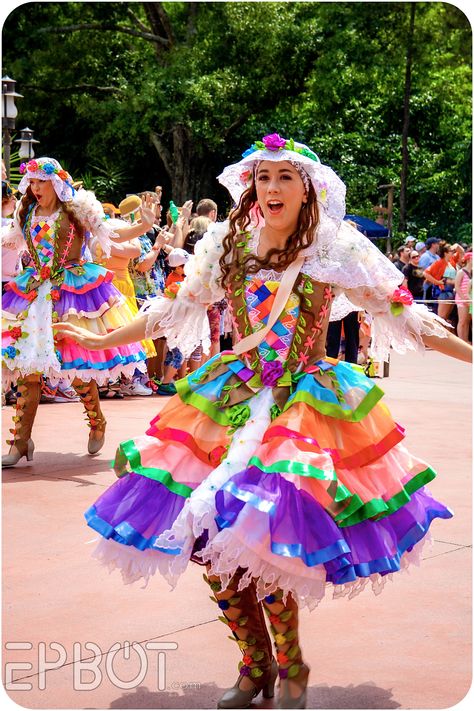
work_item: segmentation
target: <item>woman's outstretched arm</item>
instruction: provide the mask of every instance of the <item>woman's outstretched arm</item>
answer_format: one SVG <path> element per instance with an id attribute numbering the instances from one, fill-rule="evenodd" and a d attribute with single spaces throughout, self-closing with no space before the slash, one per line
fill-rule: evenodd
<path id="1" fill-rule="evenodd" d="M 109 333 L 102 335 L 96 335 L 85 329 L 66 322 L 62 322 L 54 324 L 54 330 L 66 337 L 70 338 L 88 350 L 101 350 L 124 345 L 141 341 L 145 338 L 145 332 L 148 315 L 141 314 L 128 324 Z"/>
<path id="2" fill-rule="evenodd" d="M 439 337 L 435 335 L 423 335 L 422 338 L 425 345 L 446 355 L 453 357 L 462 361 L 471 363 L 473 358 L 473 350 L 471 345 L 453 334 L 448 332 L 448 337 Z"/>

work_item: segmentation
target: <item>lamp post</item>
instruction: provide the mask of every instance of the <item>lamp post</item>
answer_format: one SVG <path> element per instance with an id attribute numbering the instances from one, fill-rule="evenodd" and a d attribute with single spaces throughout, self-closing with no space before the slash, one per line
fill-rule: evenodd
<path id="1" fill-rule="evenodd" d="M 12 141 L 11 134 L 15 127 L 15 120 L 18 112 L 15 103 L 15 98 L 23 98 L 21 94 L 18 94 L 15 90 L 16 81 L 8 76 L 2 77 L 2 130 L 4 150 L 4 158 L 7 175 L 7 179 L 10 180 L 10 165 L 11 145 Z"/>
<path id="2" fill-rule="evenodd" d="M 20 130 L 20 138 L 15 140 L 16 143 L 20 143 L 20 145 L 18 153 L 20 158 L 28 161 L 35 156 L 35 152 L 34 154 L 33 144 L 37 144 L 40 142 L 33 138 L 33 130 L 27 127 Z"/>

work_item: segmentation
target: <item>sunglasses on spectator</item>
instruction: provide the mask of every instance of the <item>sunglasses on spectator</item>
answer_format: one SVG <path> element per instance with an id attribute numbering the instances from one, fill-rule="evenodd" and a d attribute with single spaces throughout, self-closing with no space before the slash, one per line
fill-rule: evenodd
<path id="1" fill-rule="evenodd" d="M 418 259 L 420 255 L 417 253 L 412 253 L 411 256 L 412 259 Z"/>

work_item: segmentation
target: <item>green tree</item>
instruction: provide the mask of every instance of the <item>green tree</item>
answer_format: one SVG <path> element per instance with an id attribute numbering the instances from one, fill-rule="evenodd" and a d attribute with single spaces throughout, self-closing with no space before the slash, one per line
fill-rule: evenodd
<path id="1" fill-rule="evenodd" d="M 372 207 L 383 195 L 378 186 L 390 183 L 397 185 L 395 224 L 410 230 L 427 229 L 432 233 L 454 238 L 467 237 L 470 222 L 471 68 L 471 28 L 463 13 L 448 3 L 417 3 L 413 30 L 408 113 L 403 110 L 406 93 L 407 34 L 410 26 L 411 3 L 244 2 L 54 3 L 23 4 L 8 17 L 3 30 L 4 70 L 15 78 L 22 94 L 21 115 L 41 141 L 41 152 L 64 160 L 75 177 L 88 173 L 93 181 L 101 176 L 91 167 L 106 164 L 112 173 L 125 176 L 123 181 L 101 182 L 108 199 L 121 199 L 123 193 L 148 189 L 159 182 L 175 202 L 207 196 L 217 197 L 225 212 L 227 197 L 219 188 L 214 177 L 258 137 L 273 131 L 309 143 L 341 176 L 348 185 L 348 211 L 373 216 Z M 403 165 L 402 146 L 407 146 Z"/>

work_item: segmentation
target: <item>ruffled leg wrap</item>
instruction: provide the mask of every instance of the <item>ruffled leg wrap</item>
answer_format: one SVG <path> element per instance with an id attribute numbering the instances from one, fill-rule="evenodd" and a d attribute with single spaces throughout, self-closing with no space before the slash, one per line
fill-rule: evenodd
<path id="1" fill-rule="evenodd" d="M 255 587 L 253 582 L 241 591 L 237 592 L 239 581 L 244 571 L 239 569 L 231 579 L 226 589 L 222 591 L 219 577 L 214 576 L 204 577 L 214 594 L 211 599 L 216 602 L 223 614 L 219 619 L 227 625 L 232 632 L 232 639 L 237 643 L 243 655 L 243 659 L 238 665 L 239 677 L 234 687 L 225 694 L 219 703 L 221 708 L 241 708 L 245 706 L 233 706 L 227 704 L 233 700 L 242 702 L 244 698 L 236 698 L 250 691 L 249 701 L 262 690 L 267 698 L 273 696 L 273 688 L 277 673 L 276 665 L 272 655 L 272 646 L 271 639 L 268 633 L 261 603 L 257 599 Z"/>

